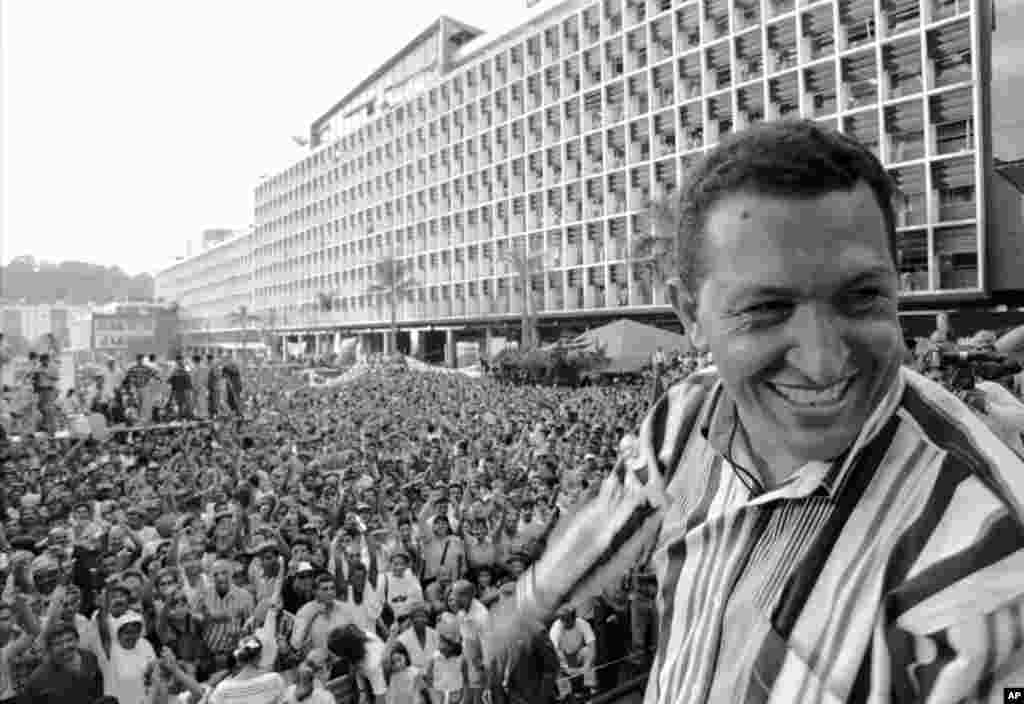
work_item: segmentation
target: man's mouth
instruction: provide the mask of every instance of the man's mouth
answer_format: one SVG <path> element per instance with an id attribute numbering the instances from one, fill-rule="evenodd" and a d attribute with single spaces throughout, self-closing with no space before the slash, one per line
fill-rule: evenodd
<path id="1" fill-rule="evenodd" d="M 794 406 L 806 408 L 823 409 L 841 404 L 857 375 L 851 375 L 828 386 L 820 387 L 795 386 L 765 382 L 773 391 Z"/>

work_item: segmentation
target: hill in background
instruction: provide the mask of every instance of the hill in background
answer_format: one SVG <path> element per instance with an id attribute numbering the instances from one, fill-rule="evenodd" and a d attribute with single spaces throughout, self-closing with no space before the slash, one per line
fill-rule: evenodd
<path id="1" fill-rule="evenodd" d="M 118 267 L 110 267 L 77 261 L 68 261 L 57 263 L 36 260 L 32 257 L 24 256 L 15 258 L 6 267 L 0 267 L 0 297 L 9 301 L 23 301 L 30 304 L 45 303 L 60 303 L 78 305 L 108 303 L 117 300 L 152 301 L 154 293 L 154 279 L 150 274 L 129 275 Z"/>

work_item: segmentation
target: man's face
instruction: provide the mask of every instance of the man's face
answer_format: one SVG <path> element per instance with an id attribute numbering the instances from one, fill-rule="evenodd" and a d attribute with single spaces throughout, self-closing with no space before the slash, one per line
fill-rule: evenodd
<path id="1" fill-rule="evenodd" d="M 303 543 L 299 543 L 292 547 L 292 560 L 296 562 L 308 562 L 311 560 L 312 554 L 308 546 Z"/>
<path id="2" fill-rule="evenodd" d="M 78 646 L 78 638 L 75 633 L 68 631 L 56 636 L 52 637 L 49 643 L 50 650 L 53 660 L 59 664 L 66 664 L 71 661 Z"/>
<path id="3" fill-rule="evenodd" d="M 851 191 L 837 191 L 818 198 L 798 199 L 740 193 L 723 199 L 710 213 L 706 223 L 708 274 L 699 291 L 695 319 L 680 305 L 680 317 L 698 346 L 707 345 L 757 456 L 771 466 L 787 465 L 793 469 L 810 460 L 830 461 L 849 447 L 895 378 L 903 357 L 903 339 L 897 316 L 897 279 L 890 255 L 884 217 L 870 189 L 864 184 Z"/>
<path id="4" fill-rule="evenodd" d="M 109 599 L 108 603 L 109 609 L 112 615 L 119 616 L 127 609 L 129 597 L 128 593 L 122 589 L 118 588 L 110 591 Z"/>
<path id="5" fill-rule="evenodd" d="M 212 574 L 216 588 L 223 593 L 227 591 L 232 582 L 232 571 L 229 565 L 217 565 L 212 569 Z"/>
<path id="6" fill-rule="evenodd" d="M 264 550 L 260 555 L 260 560 L 264 571 L 274 569 L 276 566 L 279 559 L 275 550 Z"/>

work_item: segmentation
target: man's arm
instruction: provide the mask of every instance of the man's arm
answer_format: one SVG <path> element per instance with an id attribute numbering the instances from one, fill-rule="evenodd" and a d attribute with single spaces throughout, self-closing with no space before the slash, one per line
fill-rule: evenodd
<path id="1" fill-rule="evenodd" d="M 1021 623 L 1024 618 L 1024 600 L 1016 599 L 984 614 L 978 614 L 959 623 L 925 634 L 917 624 L 891 627 L 887 636 L 892 648 L 892 668 L 895 700 L 900 700 L 896 693 L 903 692 L 914 701 L 938 704 L 961 702 L 1003 702 L 1003 688 L 1024 685 L 1024 645 L 1022 639 Z"/>
<path id="2" fill-rule="evenodd" d="M 958 484 L 940 522 L 915 548 L 911 538 L 902 541 L 907 550 L 895 550 L 891 571 L 908 575 L 885 595 L 883 614 L 875 630 L 876 649 L 883 652 L 872 654 L 872 687 L 884 686 L 873 673 L 888 670 L 893 700 L 937 703 L 1002 701 L 1002 687 L 1024 685 L 1024 523 L 1002 493 L 992 488 L 1000 478 L 991 476 L 992 485 L 974 472 Z M 899 565 L 901 552 L 916 555 L 912 564 Z M 950 475 L 957 469 L 958 457 L 948 455 Z M 954 528 L 951 516 L 964 522 Z"/>

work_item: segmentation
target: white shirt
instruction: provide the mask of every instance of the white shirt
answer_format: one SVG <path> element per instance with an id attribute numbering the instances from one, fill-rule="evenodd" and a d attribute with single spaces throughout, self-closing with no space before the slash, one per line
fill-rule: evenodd
<path id="1" fill-rule="evenodd" d="M 271 672 L 247 679 L 230 678 L 219 683 L 212 693 L 209 699 L 209 704 L 279 704 L 285 692 L 285 682 L 279 673 Z"/>
<path id="2" fill-rule="evenodd" d="M 325 614 L 321 613 L 322 606 L 319 601 L 314 600 L 302 606 L 296 614 L 293 627 L 291 644 L 295 650 L 301 650 L 307 641 L 302 640 L 304 635 L 313 648 L 326 648 L 328 634 L 335 628 L 359 622 L 351 604 L 335 600 L 329 613 Z"/>
<path id="3" fill-rule="evenodd" d="M 574 656 L 584 647 L 595 643 L 595 635 L 591 626 L 585 619 L 577 617 L 574 624 L 571 628 L 565 628 L 562 619 L 557 619 L 550 629 L 549 636 L 559 656 Z"/>
<path id="4" fill-rule="evenodd" d="M 384 677 L 383 666 L 386 650 L 386 646 L 377 636 L 367 632 L 366 656 L 358 668 L 361 674 L 366 678 L 370 685 L 374 696 L 385 696 L 387 691 L 387 685 Z"/>
<path id="5" fill-rule="evenodd" d="M 432 655 L 439 648 L 439 638 L 435 629 L 426 626 L 422 645 L 419 637 L 413 628 L 409 628 L 400 634 L 397 640 L 404 645 L 409 654 L 410 664 L 421 669 L 426 669 Z"/>
<path id="6" fill-rule="evenodd" d="M 336 704 L 336 699 L 333 694 L 318 683 L 315 683 L 312 691 L 306 699 L 302 700 L 301 704 Z M 296 695 L 297 684 L 289 685 L 284 695 L 284 700 L 285 704 L 299 704 Z"/>
<path id="7" fill-rule="evenodd" d="M 144 683 L 144 674 L 150 662 L 156 659 L 155 651 L 146 638 L 141 637 L 135 647 L 131 650 L 123 649 L 114 637 L 110 645 L 110 658 L 100 658 L 105 695 L 116 697 L 120 704 L 146 704 L 146 691 Z"/>
<path id="8" fill-rule="evenodd" d="M 382 603 L 386 601 L 391 606 L 396 618 L 403 618 L 408 614 L 410 605 L 424 600 L 422 587 L 419 580 L 410 570 L 406 570 L 402 577 L 395 577 L 393 573 L 384 573 L 379 575 L 377 591 Z"/>

